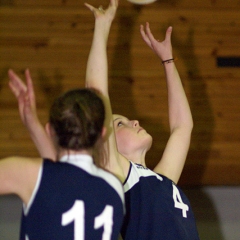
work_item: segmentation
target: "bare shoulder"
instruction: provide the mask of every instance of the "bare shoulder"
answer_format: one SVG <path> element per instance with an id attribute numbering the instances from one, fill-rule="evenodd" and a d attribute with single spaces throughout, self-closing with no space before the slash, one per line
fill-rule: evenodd
<path id="1" fill-rule="evenodd" d="M 42 164 L 42 158 L 32 158 L 12 156 L 13 157 L 8 157 L 0 160 L 0 180 L 1 184 L 0 189 L 0 194 L 17 194 L 25 203 L 29 199 L 34 188 L 37 180 L 39 171 Z"/>

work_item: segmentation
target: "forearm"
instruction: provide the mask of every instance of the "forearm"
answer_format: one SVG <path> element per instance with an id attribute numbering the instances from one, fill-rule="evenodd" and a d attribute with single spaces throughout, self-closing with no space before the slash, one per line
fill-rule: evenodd
<path id="1" fill-rule="evenodd" d="M 41 124 L 40 121 L 38 124 L 37 122 L 33 128 L 33 130 L 28 128 L 30 135 L 30 136 L 36 147 L 42 159 L 43 158 L 47 158 L 52 160 L 55 161 L 57 160 L 57 153 L 54 145 L 52 141 L 48 135 L 47 134 L 44 128 Z"/>
<path id="2" fill-rule="evenodd" d="M 111 21 L 108 21 L 100 19 L 96 19 L 95 22 L 95 26 L 92 44 L 89 55 L 87 64 L 86 77 L 86 87 L 93 87 L 101 91 L 105 96 L 108 95 L 108 73 L 107 50 L 107 43 L 110 29 L 111 25 Z"/>
<path id="3" fill-rule="evenodd" d="M 169 116 L 170 133 L 170 137 L 164 152 L 161 162 L 158 167 L 162 173 L 177 183 L 181 175 L 186 159 L 190 144 L 192 128 L 193 128 L 193 122 L 191 113 L 187 98 L 178 72 L 174 63 L 170 63 L 164 65 L 166 76 L 168 92 Z"/>
<path id="4" fill-rule="evenodd" d="M 95 22 L 95 26 L 92 44 L 87 64 L 86 79 L 86 87 L 93 87 L 101 91 L 103 95 L 103 99 L 105 106 L 106 112 L 105 121 L 105 125 L 107 129 L 108 140 L 107 142 L 108 146 L 107 148 L 110 155 L 113 148 L 116 151 L 115 141 L 113 133 L 112 118 L 112 112 L 110 100 L 108 94 L 108 72 L 107 49 L 107 45 L 108 37 L 111 25 L 111 21 L 104 21 L 96 19 Z"/>
<path id="5" fill-rule="evenodd" d="M 176 67 L 174 63 L 173 62 L 171 63 L 165 63 L 164 66 L 166 77 L 168 92 L 169 115 L 169 119 L 170 129 L 171 132 L 177 129 L 182 129 L 185 131 L 189 131 L 190 133 L 193 127 L 193 123 L 191 111 L 189 105 L 183 86 L 178 72 Z"/>
<path id="6" fill-rule="evenodd" d="M 189 149 L 191 137 L 191 133 L 193 126 L 193 122 L 191 113 L 187 98 L 183 88 L 179 74 L 174 63 L 164 64 L 164 66 L 166 77 L 168 92 L 169 116 L 170 133 L 170 137 L 168 141 L 161 160 L 155 168 L 155 171 L 162 174 L 166 176 L 176 183 L 177 183 L 181 175 L 186 159 L 187 154 Z"/>

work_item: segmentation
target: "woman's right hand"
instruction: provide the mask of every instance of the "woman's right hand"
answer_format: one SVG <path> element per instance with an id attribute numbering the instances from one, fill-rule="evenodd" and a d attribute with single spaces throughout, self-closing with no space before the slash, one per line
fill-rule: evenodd
<path id="1" fill-rule="evenodd" d="M 112 22 L 115 16 L 117 10 L 118 4 L 118 0 L 110 0 L 110 2 L 108 7 L 105 11 L 101 5 L 97 8 L 96 8 L 91 5 L 87 3 L 85 3 L 85 5 L 89 10 L 93 12 L 96 19 L 100 19 L 107 20 L 111 22 Z"/>

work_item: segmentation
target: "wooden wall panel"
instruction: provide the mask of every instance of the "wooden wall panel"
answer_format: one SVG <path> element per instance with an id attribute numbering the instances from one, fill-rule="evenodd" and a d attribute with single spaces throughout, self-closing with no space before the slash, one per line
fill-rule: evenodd
<path id="1" fill-rule="evenodd" d="M 217 68 L 217 57 L 230 56 L 240 57 L 240 0 L 198 0 L 194 1 L 186 0 L 159 0 L 152 4 L 144 6 L 136 6 L 126 1 L 121 0 L 118 13 L 112 27 L 108 45 L 110 89 L 114 112 L 136 119 L 153 135 L 154 143 L 147 157 L 148 165 L 152 168 L 160 158 L 169 135 L 167 113 L 167 96 L 163 70 L 159 60 L 143 42 L 139 33 L 139 25 L 149 20 L 153 34 L 161 40 L 164 36 L 165 30 L 168 25 L 173 25 L 173 32 L 172 39 L 174 54 L 178 58 L 177 64 L 191 107 L 194 120 L 194 128 L 190 150 L 180 183 L 184 185 L 233 185 L 240 184 L 240 96 L 240 68 Z M 47 120 L 48 109 L 54 98 L 61 92 L 76 87 L 83 87 L 87 58 L 90 48 L 94 23 L 93 15 L 84 7 L 84 1 L 68 0 L 0 0 L 0 157 L 11 155 L 18 155 L 37 156 L 37 152 L 19 118 L 15 99 L 8 88 L 7 69 L 12 68 L 22 75 L 26 67 L 30 68 L 36 89 L 39 113 L 41 119 L 44 124 Z M 100 4 L 97 0 L 87 1 L 96 6 Z M 101 5 L 107 6 L 108 2 L 104 0 Z"/>

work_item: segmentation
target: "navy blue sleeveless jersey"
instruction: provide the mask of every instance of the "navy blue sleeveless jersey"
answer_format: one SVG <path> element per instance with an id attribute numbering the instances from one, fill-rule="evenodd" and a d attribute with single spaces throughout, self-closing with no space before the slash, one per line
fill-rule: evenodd
<path id="1" fill-rule="evenodd" d="M 189 201 L 181 189 L 176 186 L 171 180 L 150 170 L 151 169 L 146 168 L 141 165 L 130 162 L 130 167 L 128 176 L 124 184 L 126 211 L 126 216 L 125 216 L 121 232 L 123 240 L 199 240 L 199 237 L 193 213 Z"/>
<path id="2" fill-rule="evenodd" d="M 111 174 L 95 166 L 91 157 L 87 155 L 70 155 L 61 159 L 61 162 L 53 162 L 48 160 L 44 160 L 39 174 L 37 183 L 33 195 L 27 207 L 23 206 L 20 240 L 98 240 L 102 239 L 117 240 L 121 227 L 125 209 L 124 204 L 124 195 L 122 186 L 119 180 Z"/>

